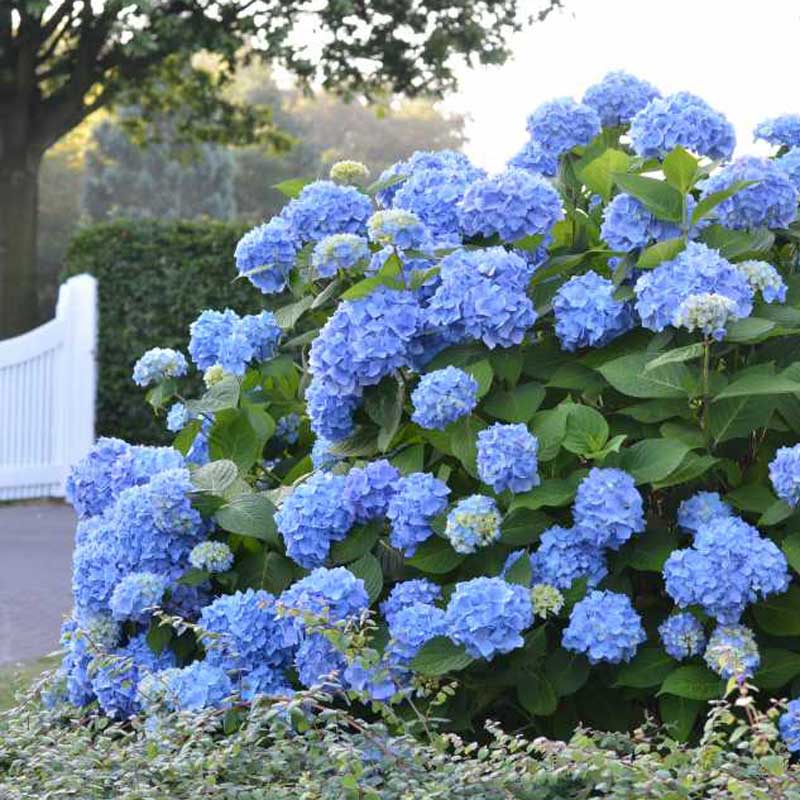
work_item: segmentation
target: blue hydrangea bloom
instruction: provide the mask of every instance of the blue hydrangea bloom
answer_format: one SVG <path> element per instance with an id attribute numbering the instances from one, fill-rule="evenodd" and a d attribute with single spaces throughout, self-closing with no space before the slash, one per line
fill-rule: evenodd
<path id="1" fill-rule="evenodd" d="M 389 502 L 395 491 L 395 487 L 400 477 L 400 471 L 383 458 L 368 464 L 363 468 L 354 468 L 346 475 L 343 493 L 343 500 L 351 509 L 357 522 L 362 524 L 385 516 Z"/>
<path id="2" fill-rule="evenodd" d="M 205 414 L 201 420 L 201 425 L 199 430 L 192 441 L 190 448 L 186 455 L 186 461 L 193 464 L 200 466 L 207 464 L 210 460 L 209 443 L 210 432 L 214 422 L 213 415 Z"/>
<path id="3" fill-rule="evenodd" d="M 592 664 L 601 662 L 616 663 L 631 661 L 639 645 L 647 639 L 639 616 L 626 595 L 613 592 L 594 590 L 575 605 L 571 613 L 569 623 L 563 634 L 562 645 L 567 650 L 584 653 Z"/>
<path id="4" fill-rule="evenodd" d="M 109 607 L 114 619 L 121 621 L 129 620 L 144 622 L 149 615 L 146 610 L 160 605 L 168 584 L 167 576 L 148 572 L 134 572 L 125 576 L 115 587 L 110 599 Z"/>
<path id="5" fill-rule="evenodd" d="M 429 330 L 441 332 L 451 343 L 472 339 L 480 340 L 491 349 L 498 346 L 509 347 L 520 344 L 536 320 L 536 312 L 524 289 L 511 283 L 507 276 L 490 277 L 482 274 L 466 258 L 459 258 L 449 264 L 447 270 L 441 276 L 441 284 L 431 298 L 423 316 L 424 324 Z"/>
<path id="6" fill-rule="evenodd" d="M 299 247 L 297 236 L 289 223 L 280 217 L 275 217 L 268 222 L 251 229 L 238 241 L 234 254 L 235 263 L 239 274 L 248 278 L 253 285 L 265 294 L 279 293 L 284 290 Z"/>
<path id="7" fill-rule="evenodd" d="M 114 502 L 121 491 L 135 484 L 133 448 L 121 439 L 101 437 L 85 457 L 71 467 L 66 484 L 66 496 L 81 519 L 99 515 Z"/>
<path id="8" fill-rule="evenodd" d="M 658 628 L 659 634 L 665 650 L 669 656 L 679 661 L 688 658 L 700 655 L 704 652 L 706 641 L 705 633 L 701 624 L 693 615 L 687 612 L 683 612 L 668 617 Z"/>
<path id="9" fill-rule="evenodd" d="M 284 671 L 264 665 L 260 665 L 238 679 L 236 688 L 245 702 L 251 702 L 258 696 L 291 696 L 294 692 Z"/>
<path id="10" fill-rule="evenodd" d="M 740 682 L 753 677 L 760 664 L 760 656 L 753 632 L 744 625 L 732 625 L 719 625 L 714 631 L 709 639 L 704 658 L 709 668 L 726 680 L 733 678 Z"/>
<path id="11" fill-rule="evenodd" d="M 543 235 L 548 233 L 555 223 L 564 217 L 560 195 L 545 178 L 534 173 L 518 168 L 509 168 L 503 173 L 473 182 L 466 191 L 460 205 L 459 216 L 461 227 L 466 235 L 490 237 L 497 233 L 502 241 L 513 242 L 530 235 Z"/>
<path id="12" fill-rule="evenodd" d="M 299 436 L 299 431 L 300 419 L 298 414 L 293 412 L 279 418 L 276 424 L 274 436 L 289 445 L 297 444 Z"/>
<path id="13" fill-rule="evenodd" d="M 727 323 L 736 318 L 736 310 L 734 301 L 720 293 L 706 293 L 690 294 L 683 300 L 676 310 L 673 319 L 673 324 L 690 332 L 699 331 L 706 337 L 710 336 L 719 342 L 725 338 Z"/>
<path id="14" fill-rule="evenodd" d="M 769 477 L 776 495 L 782 500 L 794 508 L 800 503 L 800 443 L 791 447 L 782 447 L 777 450 L 775 457 L 769 464 Z"/>
<path id="15" fill-rule="evenodd" d="M 537 141 L 529 139 L 523 146 L 507 163 L 508 168 L 518 168 L 549 177 L 554 177 L 558 171 L 558 155 L 548 151 Z"/>
<path id="16" fill-rule="evenodd" d="M 310 574 L 296 582 L 282 593 L 278 602 L 281 607 L 320 618 L 332 623 L 339 622 L 359 616 L 369 605 L 369 598 L 366 591 L 364 581 L 344 567 L 329 568 L 320 568 L 313 570 Z M 297 621 L 296 628 L 303 629 L 302 617 L 294 617 Z"/>
<path id="17" fill-rule="evenodd" d="M 567 529 L 555 525 L 542 534 L 537 551 L 531 555 L 532 582 L 549 584 L 559 589 L 568 589 L 575 580 L 586 579 L 588 588 L 595 588 L 608 573 L 602 549 L 586 542 L 584 537 L 573 529 Z"/>
<path id="18" fill-rule="evenodd" d="M 343 682 L 348 690 L 358 692 L 372 700 L 387 702 L 398 692 L 398 685 L 396 680 L 399 676 L 397 666 L 389 664 L 385 658 L 376 665 L 366 664 L 357 658 L 348 663 L 343 674 Z"/>
<path id="19" fill-rule="evenodd" d="M 798 192 L 791 180 L 773 161 L 753 156 L 743 156 L 720 170 L 701 184 L 701 199 L 714 193 L 726 190 L 733 184 L 740 181 L 758 181 L 740 190 L 717 205 L 712 212 L 713 217 L 723 226 L 734 229 L 750 229 L 759 227 L 786 228 L 797 216 Z"/>
<path id="20" fill-rule="evenodd" d="M 431 606 L 441 597 L 441 588 L 433 582 L 426 579 L 412 579 L 395 584 L 385 601 L 381 604 L 380 609 L 387 623 L 391 626 L 394 619 L 400 610 L 414 604 L 423 604 Z"/>
<path id="21" fill-rule="evenodd" d="M 492 247 L 473 250 L 456 250 L 443 258 L 439 264 L 442 281 L 459 281 L 466 272 L 472 272 L 488 279 L 494 284 L 504 288 L 522 291 L 526 290 L 536 269 L 536 263 L 529 262 L 520 253 L 507 250 L 503 247 Z"/>
<path id="22" fill-rule="evenodd" d="M 203 631 L 202 639 L 208 663 L 239 673 L 246 673 L 259 666 L 268 666 L 279 670 L 289 663 L 294 642 L 289 623 L 277 615 L 275 597 L 264 590 L 248 590 L 220 596 L 202 610 L 198 624 Z"/>
<path id="23" fill-rule="evenodd" d="M 224 542 L 209 540 L 196 545 L 189 554 L 189 562 L 194 568 L 212 573 L 224 572 L 230 569 L 233 563 L 234 557 L 230 547 Z"/>
<path id="24" fill-rule="evenodd" d="M 411 249 L 423 249 L 431 243 L 431 233 L 416 213 L 394 208 L 386 210 L 380 210 L 371 216 L 368 222 L 368 232 L 370 240 L 381 245 L 397 247 L 402 250 Z"/>
<path id="25" fill-rule="evenodd" d="M 139 386 L 144 387 L 172 378 L 180 377 L 186 374 L 188 367 L 185 357 L 178 351 L 168 348 L 152 348 L 143 354 L 134 365 L 132 380 Z"/>
<path id="26" fill-rule="evenodd" d="M 675 314 L 683 301 L 692 294 L 711 293 L 722 294 L 735 302 L 734 315 L 739 318 L 748 317 L 752 311 L 753 293 L 745 276 L 716 251 L 699 242 L 690 242 L 684 250 L 673 260 L 662 264 L 638 278 L 634 287 L 636 297 L 635 308 L 641 319 L 643 327 L 657 332 L 674 323 Z"/>
<path id="27" fill-rule="evenodd" d="M 420 472 L 402 477 L 397 483 L 395 493 L 388 503 L 387 516 L 391 524 L 390 541 L 393 546 L 402 551 L 407 558 L 413 556 L 418 546 L 433 534 L 431 523 L 434 517 L 442 513 L 447 507 L 447 499 L 450 491 L 446 484 L 428 473 Z"/>
<path id="28" fill-rule="evenodd" d="M 795 147 L 800 146 L 800 114 L 785 114 L 777 117 L 768 119 L 761 122 L 754 128 L 754 138 L 766 141 L 771 144 L 786 147 Z"/>
<path id="29" fill-rule="evenodd" d="M 380 287 L 371 294 L 356 300 L 343 302 L 323 327 L 311 346 L 309 362 L 314 379 L 321 381 L 338 394 L 347 395 L 358 394 L 363 387 L 376 384 L 386 375 L 406 364 L 409 358 L 408 342 L 417 331 L 419 320 L 419 306 L 412 292 L 393 291 L 385 287 Z"/>
<path id="30" fill-rule="evenodd" d="M 172 404 L 167 414 L 166 421 L 167 430 L 173 433 L 176 433 L 183 429 L 190 420 L 190 415 L 184 404 L 180 402 L 177 402 Z"/>
<path id="31" fill-rule="evenodd" d="M 221 365 L 225 371 L 237 375 L 243 375 L 247 364 L 254 360 L 263 361 L 274 357 L 282 332 L 271 312 L 265 310 L 259 314 L 241 317 L 229 308 L 222 312 L 209 310 L 203 311 L 190 327 L 191 336 L 189 350 L 193 360 L 199 368 L 205 370 L 217 364 Z"/>
<path id="32" fill-rule="evenodd" d="M 667 591 L 681 609 L 695 604 L 722 623 L 736 623 L 748 604 L 786 590 L 790 580 L 785 556 L 772 541 L 761 537 L 756 529 L 737 517 L 715 517 L 696 531 L 692 547 L 674 551 L 667 560 L 663 570 Z"/>
<path id="33" fill-rule="evenodd" d="M 628 194 L 623 193 L 614 197 L 603 211 L 603 222 L 601 228 L 601 237 L 613 250 L 627 252 L 644 247 L 652 243 L 680 236 L 681 232 L 678 225 L 660 220 L 653 215 L 640 201 Z"/>
<path id="34" fill-rule="evenodd" d="M 309 417 L 311 429 L 317 436 L 330 442 L 340 441 L 351 434 L 354 426 L 353 415 L 359 403 L 359 394 L 340 394 L 338 389 L 321 380 L 312 379 L 305 392 L 306 410 Z"/>
<path id="35" fill-rule="evenodd" d="M 602 277 L 590 269 L 586 274 L 572 277 L 559 288 L 553 299 L 552 304 L 555 320 L 555 331 L 563 349 L 571 352 L 582 347 L 599 347 L 604 345 L 633 328 L 635 320 L 631 304 L 614 299 L 616 288 L 611 280 Z"/>
<path id="36" fill-rule="evenodd" d="M 697 493 L 680 504 L 677 514 L 677 521 L 679 526 L 690 533 L 695 533 L 716 518 L 728 518 L 733 516 L 733 512 L 730 506 L 722 500 L 719 494 L 715 492 L 703 492 Z"/>
<path id="37" fill-rule="evenodd" d="M 645 528 L 642 497 L 636 489 L 633 477 L 624 471 L 616 468 L 593 468 L 578 486 L 573 509 L 573 515 L 576 529 L 583 540 L 597 547 L 616 550 L 636 533 L 641 533 Z"/>
<path id="38" fill-rule="evenodd" d="M 217 665 L 204 661 L 198 661 L 182 668 L 173 668 L 149 674 L 140 682 L 138 690 L 139 700 L 144 708 L 153 707 L 161 700 L 169 711 L 198 711 L 208 708 L 223 708 L 234 693 L 234 688 L 230 678 L 224 669 Z"/>
<path id="39" fill-rule="evenodd" d="M 411 394 L 413 409 L 412 420 L 423 428 L 442 430 L 448 425 L 471 412 L 477 404 L 478 384 L 472 376 L 462 370 L 452 366 L 448 366 L 422 376 L 417 386 Z"/>
<path id="40" fill-rule="evenodd" d="M 800 752 L 800 699 L 796 699 L 788 702 L 786 712 L 782 714 L 779 720 L 779 728 L 780 734 L 788 750 L 792 753 L 796 753 Z"/>
<path id="41" fill-rule="evenodd" d="M 370 253 L 366 239 L 362 236 L 347 233 L 329 235 L 317 243 L 313 249 L 311 263 L 319 276 L 325 278 L 335 276 L 339 270 L 347 271 L 356 266 L 360 261 L 364 261 L 369 258 Z"/>
<path id="42" fill-rule="evenodd" d="M 457 584 L 447 606 L 445 620 L 447 634 L 455 643 L 464 645 L 470 656 L 491 660 L 497 655 L 513 651 L 525 644 L 521 634 L 533 624 L 533 613 L 528 589 L 522 586 L 508 583 L 502 578 L 480 577 Z"/>
<path id="43" fill-rule="evenodd" d="M 126 719 L 139 711 L 141 707 L 137 695 L 138 683 L 149 673 L 161 671 L 174 665 L 174 654 L 168 649 L 157 655 L 149 647 L 145 634 L 140 634 L 123 647 L 106 656 L 95 656 L 89 667 L 92 689 L 104 713 L 112 718 L 121 720 Z"/>
<path id="44" fill-rule="evenodd" d="M 597 112 L 603 126 L 620 126 L 626 124 L 653 99 L 660 96 L 659 91 L 649 83 L 623 71 L 613 71 L 606 74 L 600 82 L 589 87 L 583 97 L 583 104 L 592 108 Z"/>
<path id="45" fill-rule="evenodd" d="M 310 454 L 314 469 L 319 470 L 328 470 L 343 459 L 332 451 L 333 443 L 323 437 L 318 437 L 315 441 Z"/>
<path id="46" fill-rule="evenodd" d="M 393 616 L 389 624 L 390 641 L 387 650 L 387 654 L 391 663 L 401 667 L 407 667 L 425 643 L 436 636 L 446 635 L 448 628 L 444 611 L 428 604 L 416 602 L 399 609 Z"/>
<path id="47" fill-rule="evenodd" d="M 784 173 L 792 183 L 796 190 L 800 192 L 800 147 L 794 147 L 784 155 L 774 161 L 776 167 Z"/>
<path id="48" fill-rule="evenodd" d="M 132 449 L 133 455 L 133 467 L 134 485 L 142 485 L 148 482 L 154 477 L 167 470 L 182 469 L 186 466 L 185 460 L 181 453 L 172 447 L 161 447 L 134 445 Z"/>
<path id="49" fill-rule="evenodd" d="M 451 236 L 460 234 L 458 206 L 467 188 L 475 181 L 483 177 L 483 172 L 474 169 L 466 170 L 457 168 L 443 169 L 428 168 L 414 171 L 400 186 L 394 198 L 393 204 L 395 208 L 413 212 L 421 221 L 434 237 Z"/>
<path id="50" fill-rule="evenodd" d="M 655 98 L 633 117 L 630 128 L 630 135 L 635 152 L 640 156 L 662 158 L 677 146 L 712 159 L 729 159 L 735 147 L 735 130 L 725 116 L 714 110 L 702 99 L 688 92 L 680 92 L 664 98 Z"/>
<path id="51" fill-rule="evenodd" d="M 353 513 L 349 506 L 342 503 L 342 494 L 347 480 L 343 477 L 324 472 L 317 472 L 293 490 L 275 516 L 277 527 L 285 543 L 287 555 L 298 564 L 308 569 L 321 566 L 327 557 L 332 542 L 344 539 L 355 521 Z"/>
<path id="52" fill-rule="evenodd" d="M 524 424 L 510 424 L 496 423 L 479 432 L 477 440 L 477 467 L 480 480 L 491 487 L 498 493 L 508 490 L 514 493 L 525 492 L 540 484 L 538 469 L 538 439 L 530 433 Z"/>
<path id="53" fill-rule="evenodd" d="M 445 535 L 456 552 L 467 554 L 472 553 L 497 541 L 500 537 L 500 527 L 501 517 L 494 500 L 484 495 L 472 495 L 459 501 L 447 516 Z"/>
<path id="54" fill-rule="evenodd" d="M 366 223 L 373 211 L 369 198 L 355 187 L 338 185 L 331 181 L 321 180 L 306 185 L 298 196 L 289 202 L 281 213 L 281 217 L 290 225 L 296 237 L 303 243 L 320 240 L 330 235 L 344 233 L 363 235 L 366 231 Z"/>
<path id="55" fill-rule="evenodd" d="M 314 634 L 303 639 L 296 651 L 295 655 L 294 664 L 300 683 L 307 688 L 321 685 L 330 686 L 341 685 L 344 673 L 347 667 L 347 662 L 343 653 L 338 650 L 330 641 L 320 634 Z"/>
<path id="56" fill-rule="evenodd" d="M 753 292 L 760 292 L 764 302 L 769 304 L 774 302 L 785 303 L 788 288 L 776 268 L 767 262 L 755 260 L 749 260 L 738 263 L 734 266 L 745 276 Z"/>
<path id="57" fill-rule="evenodd" d="M 601 130 L 601 120 L 594 108 L 574 101 L 566 96 L 543 103 L 527 118 L 527 129 L 532 138 L 536 141 L 548 152 L 555 156 L 559 156 L 577 146 L 589 144 Z"/>

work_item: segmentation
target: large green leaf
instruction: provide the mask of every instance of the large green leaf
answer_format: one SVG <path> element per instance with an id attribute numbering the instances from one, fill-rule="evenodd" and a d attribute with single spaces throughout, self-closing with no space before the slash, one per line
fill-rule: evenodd
<path id="1" fill-rule="evenodd" d="M 590 664 L 584 656 L 560 648 L 551 653 L 545 662 L 544 673 L 558 696 L 562 697 L 572 694 L 580 689 L 588 680 L 590 672 Z"/>
<path id="2" fill-rule="evenodd" d="M 292 199 L 297 197 L 302 192 L 303 188 L 315 179 L 310 178 L 291 178 L 276 184 L 272 187 L 280 192 L 288 198 Z"/>
<path id="3" fill-rule="evenodd" d="M 618 173 L 613 176 L 615 182 L 623 192 L 631 195 L 637 199 L 657 217 L 671 222 L 680 223 L 683 217 L 683 195 L 672 186 L 663 181 L 639 175 Z"/>
<path id="4" fill-rule="evenodd" d="M 666 261 L 670 261 L 676 257 L 686 246 L 686 241 L 682 238 L 673 238 L 659 242 L 644 249 L 641 253 L 635 265 L 641 269 L 652 269 Z"/>
<path id="5" fill-rule="evenodd" d="M 383 525 L 379 522 L 373 522 L 365 525 L 361 525 L 350 531 L 344 540 L 332 544 L 329 556 L 330 561 L 335 564 L 345 564 L 359 558 L 365 553 L 370 551 L 379 538 Z"/>
<path id="6" fill-rule="evenodd" d="M 651 483 L 664 479 L 679 466 L 692 447 L 681 441 L 674 439 L 656 438 L 641 440 L 631 447 L 622 451 L 621 462 L 621 467 L 633 476 L 637 484 Z"/>
<path id="7" fill-rule="evenodd" d="M 782 549 L 790 565 L 796 572 L 800 574 L 800 531 L 796 531 L 788 535 L 784 540 L 782 544 Z"/>
<path id="8" fill-rule="evenodd" d="M 513 510 L 503 519 L 501 526 L 501 542 L 513 547 L 520 547 L 527 546 L 538 540 L 540 534 L 554 523 L 552 519 L 543 512 L 520 507 Z"/>
<path id="9" fill-rule="evenodd" d="M 753 317 L 748 318 L 733 320 L 726 325 L 725 339 L 727 342 L 742 343 L 754 343 L 760 341 L 767 336 L 777 327 L 776 323 L 770 320 Z"/>
<path id="10" fill-rule="evenodd" d="M 388 378 L 381 382 L 375 390 L 369 394 L 364 404 L 365 410 L 370 417 L 379 427 L 377 442 L 378 447 L 381 452 L 386 452 L 399 428 L 402 417 L 403 406 L 405 394 L 403 384 L 393 378 Z"/>
<path id="11" fill-rule="evenodd" d="M 464 366 L 463 371 L 471 375 L 478 385 L 478 389 L 477 396 L 479 399 L 485 396 L 490 390 L 493 380 L 493 371 L 491 363 L 484 358 L 483 360 Z"/>
<path id="12" fill-rule="evenodd" d="M 535 414 L 530 424 L 530 428 L 539 441 L 538 457 L 540 462 L 547 462 L 553 460 L 559 453 L 566 431 L 567 412 L 564 404 L 553 409 L 549 409 Z"/>
<path id="13" fill-rule="evenodd" d="M 416 472 L 422 471 L 424 464 L 424 445 L 419 444 L 407 447 L 395 455 L 390 459 L 391 463 L 404 475 Z"/>
<path id="14" fill-rule="evenodd" d="M 357 560 L 347 565 L 347 569 L 354 574 L 357 578 L 361 578 L 364 582 L 366 591 L 371 604 L 379 597 L 383 588 L 383 574 L 379 561 L 370 553 L 366 553 Z"/>
<path id="15" fill-rule="evenodd" d="M 684 195 L 691 189 L 698 176 L 698 160 L 679 145 L 669 152 L 662 162 L 662 169 L 668 183 Z"/>
<path id="16" fill-rule="evenodd" d="M 239 476 L 238 468 L 234 462 L 227 460 L 218 460 L 202 466 L 192 472 L 192 483 L 198 491 L 205 492 L 219 496 L 223 496 L 226 492 L 237 480 Z"/>
<path id="17" fill-rule="evenodd" d="M 550 681 L 544 676 L 535 672 L 526 672 L 522 677 L 517 686 L 517 696 L 520 703 L 532 716 L 548 716 L 554 713 L 558 706 L 558 697 Z"/>
<path id="18" fill-rule="evenodd" d="M 774 403 L 769 398 L 741 396 L 712 403 L 709 410 L 709 429 L 715 445 L 737 438 L 748 438 L 754 430 L 766 426 L 774 410 Z"/>
<path id="19" fill-rule="evenodd" d="M 647 362 L 645 369 L 648 372 L 666 364 L 675 363 L 681 363 L 704 356 L 704 345 L 701 343 L 694 343 L 687 346 L 671 350 L 664 353 Z"/>
<path id="20" fill-rule="evenodd" d="M 194 414 L 200 414 L 215 413 L 227 409 L 235 408 L 239 403 L 240 387 L 239 380 L 233 376 L 225 376 L 222 380 L 215 384 L 198 400 L 190 400 L 186 402 L 187 409 Z"/>
<path id="21" fill-rule="evenodd" d="M 639 398 L 683 398 L 690 394 L 696 384 L 696 379 L 683 363 L 671 363 L 646 372 L 646 364 L 652 357 L 645 353 L 637 353 L 618 358 L 603 365 L 597 369 L 608 382 L 618 391 L 629 396 Z"/>
<path id="22" fill-rule="evenodd" d="M 485 423 L 473 417 L 467 416 L 460 419 L 448 427 L 447 431 L 449 435 L 452 452 L 459 460 L 467 472 L 477 477 L 476 461 L 477 457 L 477 436 L 480 430 L 486 427 Z"/>
<path id="23" fill-rule="evenodd" d="M 719 459 L 706 455 L 699 455 L 693 452 L 689 452 L 678 467 L 665 478 L 652 483 L 653 489 L 660 489 L 687 483 L 696 479 L 703 475 L 714 466 L 719 463 Z"/>
<path id="24" fill-rule="evenodd" d="M 452 642 L 449 638 L 442 636 L 436 636 L 425 643 L 412 661 L 410 666 L 415 672 L 428 677 L 435 677 L 462 670 L 472 663 L 473 658 L 467 654 L 465 648 Z"/>
<path id="25" fill-rule="evenodd" d="M 264 445 L 274 430 L 276 424 L 267 413 L 259 409 L 230 409 L 219 413 L 209 433 L 209 450 L 212 460 L 228 459 L 234 462 L 243 474 L 261 458 Z"/>
<path id="26" fill-rule="evenodd" d="M 278 594 L 288 587 L 295 577 L 295 566 L 289 559 L 280 554 L 262 547 L 237 560 L 235 568 L 237 576 L 237 581 L 236 585 L 238 589 L 264 589 L 274 594 Z"/>
<path id="27" fill-rule="evenodd" d="M 774 234 L 767 229 L 758 229 L 753 231 L 728 229 L 718 225 L 711 225 L 701 234 L 701 240 L 711 248 L 719 250 L 723 257 L 730 260 L 737 260 L 747 257 L 756 257 L 769 251 L 774 243 Z"/>
<path id="28" fill-rule="evenodd" d="M 754 677 L 755 684 L 765 690 L 777 690 L 787 685 L 800 674 L 800 654 L 789 650 L 778 648 L 766 648 L 761 654 L 761 663 Z"/>
<path id="29" fill-rule="evenodd" d="M 280 546 L 280 540 L 278 536 L 274 517 L 276 510 L 274 505 L 264 496 L 260 494 L 245 494 L 234 498 L 216 512 L 216 520 L 219 526 L 230 532 L 263 540 L 275 546 Z"/>
<path id="30" fill-rule="evenodd" d="M 724 684 L 720 677 L 704 666 L 696 665 L 685 665 L 674 669 L 663 681 L 659 694 L 663 695 L 668 694 L 692 700 L 704 701 L 721 698 L 724 691 Z"/>
<path id="31" fill-rule="evenodd" d="M 727 398 L 788 394 L 795 394 L 800 393 L 800 382 L 780 374 L 774 375 L 751 373 L 734 379 L 720 392 L 712 399 L 714 403 Z"/>
<path id="32" fill-rule="evenodd" d="M 527 588 L 530 587 L 532 578 L 532 567 L 530 559 L 524 553 L 521 557 L 517 558 L 513 564 L 505 573 L 505 580 L 510 583 L 520 585 Z"/>
<path id="33" fill-rule="evenodd" d="M 793 584 L 785 593 L 778 595 L 773 595 L 764 600 L 753 607 L 755 617 L 760 627 L 766 632 L 775 636 L 800 636 L 800 594 L 800 586 Z"/>
<path id="34" fill-rule="evenodd" d="M 636 404 L 619 409 L 616 413 L 633 418 L 637 421 L 648 424 L 658 423 L 672 418 L 688 416 L 688 399 L 672 400 L 654 400 Z"/>
<path id="35" fill-rule="evenodd" d="M 691 221 L 692 225 L 694 225 L 711 214 L 711 213 L 717 206 L 743 189 L 757 182 L 758 181 L 737 181 L 733 183 L 725 189 L 709 194 L 696 204 L 692 214 Z"/>
<path id="36" fill-rule="evenodd" d="M 311 308 L 314 301 L 314 295 L 308 295 L 292 303 L 282 306 L 278 308 L 273 312 L 277 323 L 284 331 L 292 330 L 303 314 Z"/>
<path id="37" fill-rule="evenodd" d="M 544 479 L 540 485 L 528 492 L 515 495 L 511 503 L 511 509 L 527 508 L 533 510 L 545 507 L 562 507 L 570 504 L 574 498 L 578 485 L 587 472 L 581 470 L 565 479 Z"/>
<path id="38" fill-rule="evenodd" d="M 706 704 L 702 701 L 693 700 L 668 694 L 659 697 L 659 711 L 661 720 L 671 737 L 678 741 L 688 741 L 697 719 Z"/>
<path id="39" fill-rule="evenodd" d="M 579 178 L 587 187 L 607 201 L 609 200 L 613 187 L 615 174 L 627 172 L 632 157 L 622 151 L 612 148 L 608 148 L 600 155 L 578 169 L 577 174 Z"/>
<path id="40" fill-rule="evenodd" d="M 638 651 L 632 661 L 621 668 L 617 675 L 615 686 L 638 688 L 645 688 L 659 686 L 667 675 L 674 671 L 675 661 L 659 646 L 652 645 L 643 647 Z"/>
<path id="41" fill-rule="evenodd" d="M 635 570 L 642 571 L 661 572 L 664 564 L 672 552 L 679 547 L 679 538 L 676 532 L 666 528 L 654 530 L 647 530 L 641 534 L 634 537 L 625 549 L 626 562 Z"/>
<path id="42" fill-rule="evenodd" d="M 578 455 L 587 455 L 601 450 L 608 439 L 609 427 L 603 415 L 595 409 L 585 405 L 569 404 L 567 408 L 567 419 L 564 438 L 562 444 L 563 448 Z"/>
<path id="43" fill-rule="evenodd" d="M 449 542 L 437 536 L 433 536 L 421 544 L 414 555 L 408 559 L 408 564 L 424 572 L 432 574 L 444 574 L 453 570 L 463 561 L 464 557 L 453 549 Z"/>
<path id="44" fill-rule="evenodd" d="M 511 423 L 526 423 L 534 416 L 545 397 L 545 388 L 539 383 L 532 382 L 519 385 L 509 391 L 494 391 L 484 402 L 483 409 L 486 413 L 498 419 Z"/>

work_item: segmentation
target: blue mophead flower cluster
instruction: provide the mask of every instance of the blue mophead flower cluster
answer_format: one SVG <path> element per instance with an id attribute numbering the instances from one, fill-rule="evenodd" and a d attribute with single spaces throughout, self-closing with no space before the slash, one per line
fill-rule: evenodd
<path id="1" fill-rule="evenodd" d="M 401 551 L 408 557 L 413 556 L 419 545 L 433 535 L 431 524 L 434 518 L 445 511 L 450 491 L 447 484 L 428 473 L 420 472 L 405 476 L 398 481 L 395 493 L 388 503 L 387 516 L 390 522 L 390 541 L 393 546 Z"/>
<path id="2" fill-rule="evenodd" d="M 780 116 L 762 121 L 754 128 L 754 138 L 763 140 L 775 145 L 792 148 L 800 145 L 800 114 L 785 114 Z"/>
<path id="3" fill-rule="evenodd" d="M 679 661 L 700 655 L 704 652 L 706 641 L 704 629 L 698 620 L 691 613 L 683 612 L 671 616 L 660 625 L 658 631 L 665 650 L 671 657 Z"/>
<path id="4" fill-rule="evenodd" d="M 659 91 L 649 83 L 623 71 L 611 71 L 601 81 L 589 87 L 585 93 L 582 102 L 596 111 L 604 127 L 625 125 L 652 100 L 660 96 Z"/>
<path id="5" fill-rule="evenodd" d="M 456 552 L 465 554 L 474 553 L 479 549 L 488 546 L 499 539 L 501 518 L 494 500 L 484 495 L 471 495 L 457 503 L 447 516 L 445 535 Z"/>
<path id="6" fill-rule="evenodd" d="M 769 477 L 776 495 L 794 509 L 800 501 L 800 444 L 790 447 L 782 447 L 777 450 L 775 457 L 769 465 Z"/>
<path id="7" fill-rule="evenodd" d="M 468 414 L 475 408 L 477 401 L 478 384 L 472 376 L 462 370 L 450 366 L 445 368 L 428 373 L 421 378 L 419 383 L 412 393 L 411 398 L 414 409 L 412 420 L 424 428 L 441 430 L 451 423 Z"/>
<path id="8" fill-rule="evenodd" d="M 578 103 L 570 98 L 559 98 L 542 104 L 528 117 L 527 128 L 532 140 L 536 142 L 547 152 L 555 156 L 559 156 L 577 146 L 588 144 L 601 130 L 601 121 L 598 112 L 590 105 Z"/>
<path id="9" fill-rule="evenodd" d="M 185 375 L 188 369 L 188 365 L 182 353 L 168 348 L 154 348 L 144 353 L 134 366 L 132 378 L 137 385 L 144 387 L 163 381 L 169 378 L 176 378 Z"/>
<path id="10" fill-rule="evenodd" d="M 276 217 L 269 222 L 252 229 L 243 236 L 237 244 L 234 257 L 239 274 L 248 278 L 253 285 L 265 294 L 279 293 L 285 289 L 288 276 L 299 248 L 293 229 L 283 218 Z"/>
<path id="11" fill-rule="evenodd" d="M 341 270 L 352 270 L 360 261 L 366 261 L 369 257 L 370 253 L 366 239 L 359 235 L 347 233 L 331 235 L 319 241 L 315 246 L 312 253 L 312 265 L 319 276 L 325 278 L 334 276 Z"/>
<path id="12" fill-rule="evenodd" d="M 480 479 L 497 493 L 508 490 L 514 493 L 527 492 L 541 482 L 538 472 L 538 440 L 527 428 L 524 424 L 508 424 L 496 423 L 478 433 L 477 446 L 477 468 Z"/>

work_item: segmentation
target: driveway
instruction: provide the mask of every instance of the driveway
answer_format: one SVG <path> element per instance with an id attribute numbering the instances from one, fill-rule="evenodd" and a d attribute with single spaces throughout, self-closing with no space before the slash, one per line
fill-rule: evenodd
<path id="1" fill-rule="evenodd" d="M 74 513 L 69 505 L 53 502 L 38 502 L 0 505 L 0 665 L 37 658 L 58 648 L 60 622 L 71 607 L 71 559 L 75 521 Z"/>

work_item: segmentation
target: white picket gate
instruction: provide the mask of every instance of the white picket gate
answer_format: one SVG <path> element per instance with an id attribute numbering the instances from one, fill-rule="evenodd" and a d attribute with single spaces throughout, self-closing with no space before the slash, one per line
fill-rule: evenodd
<path id="1" fill-rule="evenodd" d="M 96 381 L 97 295 L 96 279 L 89 275 L 79 275 L 69 279 L 60 287 L 55 318 L 30 332 L 0 342 L 0 500 L 62 496 L 69 465 L 83 456 L 93 444 Z"/>

